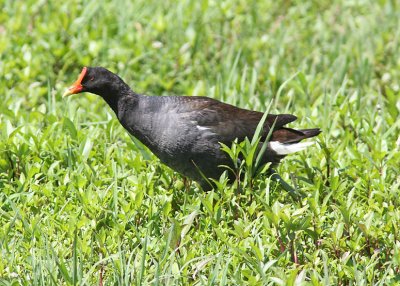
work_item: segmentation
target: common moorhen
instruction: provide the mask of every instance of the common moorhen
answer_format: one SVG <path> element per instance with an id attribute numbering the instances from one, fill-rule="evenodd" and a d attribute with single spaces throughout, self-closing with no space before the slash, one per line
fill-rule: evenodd
<path id="1" fill-rule="evenodd" d="M 221 166 L 233 166 L 232 161 L 226 152 L 221 150 L 220 142 L 230 146 L 235 139 L 242 140 L 246 137 L 252 138 L 264 113 L 239 108 L 207 97 L 189 96 L 146 96 L 135 93 L 119 76 L 102 67 L 84 67 L 75 83 L 67 90 L 63 96 L 85 92 L 93 93 L 102 97 L 113 110 L 123 127 L 132 135 L 138 139 L 152 151 L 163 163 L 185 176 L 198 182 L 205 189 L 209 189 L 210 185 L 204 177 L 218 179 L 225 169 Z M 282 127 L 298 118 L 294 115 L 286 114 L 268 114 L 261 135 L 264 139 L 269 133 L 271 126 L 275 123 L 262 163 L 270 162 L 276 165 L 287 154 L 302 150 L 311 145 L 312 142 L 298 143 L 303 139 L 314 137 L 320 133 L 320 128 L 298 130 Z M 233 173 L 229 175 L 234 179 Z"/>

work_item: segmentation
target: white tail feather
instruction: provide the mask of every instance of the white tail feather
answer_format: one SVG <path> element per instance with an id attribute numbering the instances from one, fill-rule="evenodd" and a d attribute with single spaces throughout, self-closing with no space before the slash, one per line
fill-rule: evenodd
<path id="1" fill-rule="evenodd" d="M 270 144 L 270 148 L 275 151 L 278 155 L 285 155 L 296 152 L 301 151 L 314 144 L 316 142 L 311 142 L 291 143 L 286 143 L 288 144 L 281 143 L 277 141 L 272 141 L 268 144 Z"/>

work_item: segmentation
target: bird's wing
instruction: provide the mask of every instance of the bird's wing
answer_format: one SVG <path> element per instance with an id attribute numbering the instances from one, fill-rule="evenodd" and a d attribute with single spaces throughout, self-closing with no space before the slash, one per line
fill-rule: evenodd
<path id="1" fill-rule="evenodd" d="M 198 129 L 204 129 L 217 135 L 219 141 L 225 143 L 229 143 L 238 138 L 239 141 L 244 139 L 245 137 L 252 138 L 259 123 L 264 113 L 239 108 L 207 97 L 182 97 L 181 100 L 190 101 L 180 106 L 186 106 L 180 112 L 185 113 L 185 116 L 191 121 L 196 123 Z M 284 125 L 297 119 L 296 116 L 288 114 L 278 114 L 280 115 L 268 114 L 261 137 L 266 137 L 275 121 L 274 130 L 281 130 Z M 281 131 L 281 135 L 285 136 L 287 132 Z"/>

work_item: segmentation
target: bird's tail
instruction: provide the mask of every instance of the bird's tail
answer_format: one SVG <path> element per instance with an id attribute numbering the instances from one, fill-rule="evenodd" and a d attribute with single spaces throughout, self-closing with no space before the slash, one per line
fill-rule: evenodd
<path id="1" fill-rule="evenodd" d="M 312 128 L 314 129 L 309 129 L 297 130 L 301 132 L 306 136 L 304 137 L 308 138 L 314 137 L 320 134 L 321 132 L 320 128 Z"/>
<path id="2" fill-rule="evenodd" d="M 288 154 L 296 152 L 301 151 L 314 144 L 314 142 L 299 142 L 302 140 L 317 136 L 322 131 L 318 128 L 309 129 L 297 130 L 289 128 L 282 128 L 273 132 L 272 138 L 269 143 L 269 146 L 277 155 L 284 156 Z"/>

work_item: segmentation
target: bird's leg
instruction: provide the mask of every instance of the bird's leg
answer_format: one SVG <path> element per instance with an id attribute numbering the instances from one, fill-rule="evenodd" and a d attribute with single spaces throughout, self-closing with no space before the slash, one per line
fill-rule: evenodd
<path id="1" fill-rule="evenodd" d="M 104 266 L 102 263 L 101 266 L 99 274 L 99 286 L 103 286 L 103 280 Z"/>
<path id="2" fill-rule="evenodd" d="M 283 189 L 287 191 L 292 198 L 297 201 L 299 201 L 302 196 L 302 195 L 291 186 L 283 180 L 279 174 L 273 169 L 270 170 L 271 174 L 271 178 L 273 179 L 281 185 Z"/>
<path id="3" fill-rule="evenodd" d="M 186 194 L 187 193 L 190 191 L 191 180 L 186 177 L 183 177 L 183 181 Z"/>
<path id="4" fill-rule="evenodd" d="M 239 170 L 238 169 L 236 173 L 235 174 L 237 187 L 236 185 L 236 196 L 237 200 L 236 205 L 232 206 L 234 207 L 234 214 L 235 220 L 238 219 L 239 215 L 238 206 L 239 208 L 241 197 L 241 192 L 242 188 L 241 183 L 239 172 Z"/>
<path id="5" fill-rule="evenodd" d="M 237 174 L 236 179 L 237 183 L 236 194 L 238 201 L 239 204 L 241 192 L 241 182 L 239 177 Z"/>
<path id="6" fill-rule="evenodd" d="M 168 186 L 168 189 L 171 189 L 174 184 L 174 182 L 176 178 L 176 177 L 177 176 L 173 175 L 170 182 Z M 159 173 L 161 174 L 161 172 Z M 161 175 L 159 176 L 161 177 Z"/>

